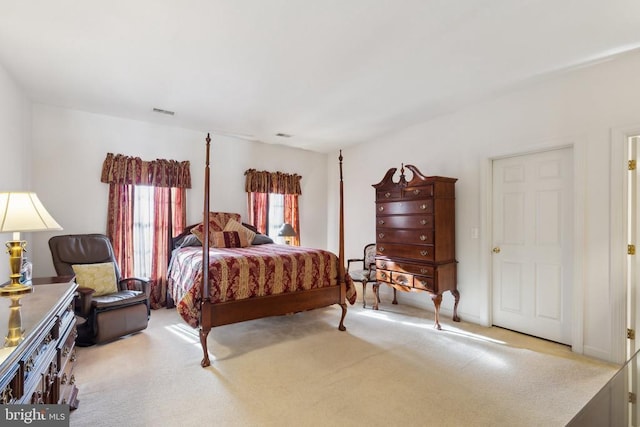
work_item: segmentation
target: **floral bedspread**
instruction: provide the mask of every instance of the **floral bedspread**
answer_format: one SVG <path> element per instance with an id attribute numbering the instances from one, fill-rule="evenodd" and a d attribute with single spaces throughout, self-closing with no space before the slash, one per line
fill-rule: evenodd
<path id="1" fill-rule="evenodd" d="M 239 248 L 209 248 L 209 277 L 210 301 L 214 303 L 333 286 L 337 285 L 338 267 L 338 259 L 336 255 L 328 251 L 303 247 L 275 244 L 266 244 Z M 174 251 L 168 273 L 168 289 L 182 318 L 193 327 L 199 326 L 199 310 L 202 299 L 202 247 L 184 247 Z M 356 293 L 353 283 L 346 274 L 347 291 L 346 296 L 351 305 L 355 303 Z"/>

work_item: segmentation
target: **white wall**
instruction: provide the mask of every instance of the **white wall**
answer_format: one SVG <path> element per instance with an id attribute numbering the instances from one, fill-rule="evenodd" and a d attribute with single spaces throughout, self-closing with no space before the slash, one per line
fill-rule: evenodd
<path id="1" fill-rule="evenodd" d="M 29 191 L 29 174 L 31 167 L 28 157 L 31 144 L 30 124 L 31 120 L 31 103 L 21 89 L 0 64 L 0 159 L 2 159 L 2 179 L 0 179 L 0 191 Z M 13 237 L 10 233 L 0 234 L 0 242 L 2 246 L 0 261 L 0 283 L 9 279 L 9 272 L 8 255 L 5 254 L 4 243 Z"/>
<path id="2" fill-rule="evenodd" d="M 361 254 L 363 245 L 375 239 L 374 192 L 371 185 L 379 182 L 390 167 L 399 167 L 402 162 L 416 165 L 424 174 L 456 177 L 456 207 L 458 284 L 461 295 L 459 313 L 464 320 L 484 324 L 490 324 L 490 238 L 487 234 L 487 194 L 489 182 L 485 178 L 493 157 L 570 144 L 574 147 L 577 204 L 575 218 L 580 247 L 576 247 L 580 270 L 574 285 L 582 296 L 584 313 L 578 349 L 591 356 L 614 361 L 619 351 L 613 345 L 622 341 L 612 340 L 613 328 L 616 314 L 611 309 L 620 303 L 612 300 L 620 283 L 611 283 L 609 259 L 610 225 L 610 162 L 611 132 L 613 128 L 640 123 L 640 54 L 634 53 L 597 65 L 564 73 L 466 109 L 345 150 L 346 250 L 348 258 Z M 431 300 L 421 293 L 400 294 L 400 301 L 432 310 Z M 454 298 L 446 294 L 443 301 L 443 312 L 450 316 Z M 336 199 L 337 184 L 330 182 L 330 201 Z M 481 239 L 472 239 L 471 229 L 480 228 Z M 330 224 L 335 225 L 335 211 L 329 208 Z M 334 175 L 330 167 L 329 179 Z M 335 247 L 330 237 L 330 246 Z"/>
<path id="3" fill-rule="evenodd" d="M 108 186 L 100 182 L 101 167 L 107 152 L 141 157 L 144 161 L 159 158 L 191 161 L 192 187 L 187 196 L 187 215 L 189 224 L 201 221 L 204 189 L 205 133 L 195 131 L 61 108 L 37 104 L 33 105 L 33 186 L 46 208 L 65 230 L 58 232 L 33 233 L 30 244 L 33 248 L 34 276 L 54 275 L 54 271 L 47 242 L 52 235 L 95 232 L 104 233 L 106 228 Z M 325 215 L 326 185 L 326 156 L 318 153 L 212 135 L 211 158 L 211 210 L 238 212 L 246 219 L 247 198 L 244 189 L 244 171 L 249 168 L 297 173 L 302 176 L 302 195 L 300 199 L 302 245 L 326 248 L 326 219 Z"/>
<path id="4" fill-rule="evenodd" d="M 610 62 L 562 74 L 452 114 L 344 150 L 346 257 L 360 256 L 363 245 L 374 240 L 374 200 L 372 184 L 379 182 L 387 169 L 407 162 L 417 165 L 424 174 L 457 177 L 457 258 L 459 262 L 460 315 L 469 322 L 490 323 L 488 264 L 491 244 L 486 227 L 487 168 L 490 158 L 567 144 L 574 146 L 577 205 L 575 211 L 581 245 L 575 248 L 580 262 L 575 286 L 583 292 L 582 349 L 588 355 L 614 361 L 616 352 L 615 327 L 616 286 L 610 279 L 610 271 L 619 268 L 609 262 L 612 222 L 610 201 L 611 189 L 611 131 L 615 128 L 640 125 L 640 99 L 636 90 L 640 82 L 640 54 L 624 55 Z M 100 167 L 107 151 L 150 158 L 168 158 L 191 161 L 194 187 L 189 194 L 189 222 L 198 222 L 201 206 L 204 133 L 47 106 L 31 104 L 7 73 L 0 67 L 0 147 L 5 175 L 0 182 L 0 189 L 34 189 L 67 233 L 105 231 L 107 186 L 99 182 Z M 326 156 L 310 152 L 216 137 L 212 149 L 212 209 L 246 212 L 243 172 L 249 167 L 300 173 L 303 177 L 302 218 L 303 244 L 337 250 L 337 152 Z M 30 246 L 36 276 L 54 274 L 46 241 L 53 233 L 31 233 Z M 430 301 L 422 294 L 401 294 L 401 302 L 432 309 Z M 452 297 L 445 295 L 442 314 L 450 315 Z M 480 239 L 471 239 L 471 228 L 480 228 Z M 0 274 L 8 275 L 8 265 L 0 261 Z"/>

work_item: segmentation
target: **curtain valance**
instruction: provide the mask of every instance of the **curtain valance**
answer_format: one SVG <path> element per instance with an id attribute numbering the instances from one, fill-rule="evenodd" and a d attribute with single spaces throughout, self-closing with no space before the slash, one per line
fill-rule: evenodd
<path id="1" fill-rule="evenodd" d="M 254 169 L 249 169 L 244 172 L 246 177 L 245 188 L 245 192 L 288 194 L 301 195 L 301 189 L 300 182 L 301 176 L 296 174 L 289 174 L 281 172 L 258 171 Z"/>
<path id="2" fill-rule="evenodd" d="M 119 154 L 108 153 L 104 161 L 101 176 L 101 182 L 108 183 L 142 185 L 149 185 L 159 187 L 191 188 L 190 161 L 185 161 L 180 162 L 173 160 L 158 159 L 151 161 L 144 161 L 137 157 L 126 156 Z"/>

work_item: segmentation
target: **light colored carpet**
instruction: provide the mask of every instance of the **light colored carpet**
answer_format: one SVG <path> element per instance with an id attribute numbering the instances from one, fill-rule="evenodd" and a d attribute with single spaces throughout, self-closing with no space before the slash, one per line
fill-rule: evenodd
<path id="1" fill-rule="evenodd" d="M 143 332 L 105 345 L 79 349 L 76 375 L 81 406 L 71 414 L 71 426 L 359 426 L 564 426 L 616 371 L 616 366 L 572 354 L 567 347 L 496 328 L 486 328 L 442 318 L 443 331 L 434 330 L 432 313 L 405 306 L 384 305 L 379 312 L 351 305 L 345 321 L 347 332 L 337 331 L 340 309 L 335 307 L 214 328 L 209 337 L 212 367 L 200 368 L 202 353 L 196 331 L 185 324 L 174 310 L 153 310 L 149 328 Z"/>

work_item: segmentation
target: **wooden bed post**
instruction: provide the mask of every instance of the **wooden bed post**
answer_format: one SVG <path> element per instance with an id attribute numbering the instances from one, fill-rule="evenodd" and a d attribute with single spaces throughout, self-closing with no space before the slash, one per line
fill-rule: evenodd
<path id="1" fill-rule="evenodd" d="M 205 320 L 201 317 L 209 315 L 209 311 L 203 309 L 203 305 L 207 304 L 209 297 L 209 288 L 208 284 L 209 268 L 208 270 L 209 260 L 209 220 L 210 202 L 209 198 L 210 168 L 210 144 L 211 140 L 208 132 L 206 140 L 206 151 L 204 193 L 203 231 L 203 238 L 204 238 L 202 254 L 203 254 L 202 267 L 202 297 L 200 313 L 200 340 L 204 355 L 200 365 L 204 367 L 210 366 L 207 344 L 207 337 L 211 328 L 211 322 Z"/>
<path id="2" fill-rule="evenodd" d="M 344 320 L 347 311 L 346 296 L 345 270 L 344 239 L 344 214 L 343 177 L 342 160 L 343 162 L 342 150 L 340 150 L 339 157 L 340 191 L 339 202 L 339 251 L 338 282 L 340 285 L 340 305 L 342 309 L 342 314 L 339 326 L 339 330 L 343 331 L 347 329 L 344 325 Z"/>

